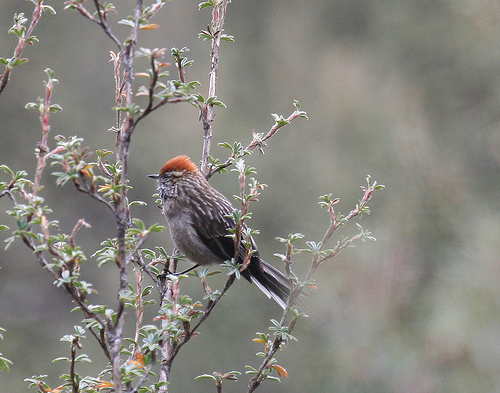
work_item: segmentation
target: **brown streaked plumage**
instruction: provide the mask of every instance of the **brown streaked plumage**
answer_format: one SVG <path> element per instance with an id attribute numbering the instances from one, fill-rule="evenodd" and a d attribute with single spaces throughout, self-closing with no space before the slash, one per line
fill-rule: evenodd
<path id="1" fill-rule="evenodd" d="M 163 204 L 163 211 L 166 216 L 172 239 L 177 248 L 190 260 L 195 263 L 201 265 L 216 263 L 222 263 L 233 258 L 235 254 L 233 239 L 227 236 L 236 225 L 231 215 L 234 209 L 230 201 L 223 195 L 213 188 L 199 171 L 196 165 L 186 155 L 181 155 L 170 160 L 163 166 L 159 175 L 148 175 L 157 180 L 159 194 Z M 252 238 L 242 239 L 238 252 L 238 263 L 242 263 L 246 253 L 244 242 L 249 239 L 254 252 L 247 267 L 241 274 L 249 281 L 256 284 L 269 298 L 273 298 L 281 307 L 285 308 L 291 289 L 291 285 L 288 279 L 278 270 L 260 258 L 256 244 Z"/>

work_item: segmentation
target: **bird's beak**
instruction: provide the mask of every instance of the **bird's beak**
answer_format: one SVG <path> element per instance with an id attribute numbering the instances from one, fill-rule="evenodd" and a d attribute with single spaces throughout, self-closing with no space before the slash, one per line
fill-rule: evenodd
<path id="1" fill-rule="evenodd" d="M 159 177 L 159 175 L 157 174 L 150 174 L 147 176 L 154 179 L 158 179 Z"/>

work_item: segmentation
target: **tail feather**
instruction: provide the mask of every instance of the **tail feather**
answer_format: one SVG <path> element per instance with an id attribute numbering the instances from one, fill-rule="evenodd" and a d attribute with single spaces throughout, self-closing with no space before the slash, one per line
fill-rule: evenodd
<path id="1" fill-rule="evenodd" d="M 246 270 L 241 273 L 245 278 L 255 284 L 268 298 L 275 300 L 284 310 L 287 306 L 288 298 L 291 292 L 291 286 L 290 282 L 283 273 L 266 262 L 259 258 L 256 258 L 251 261 Z"/>

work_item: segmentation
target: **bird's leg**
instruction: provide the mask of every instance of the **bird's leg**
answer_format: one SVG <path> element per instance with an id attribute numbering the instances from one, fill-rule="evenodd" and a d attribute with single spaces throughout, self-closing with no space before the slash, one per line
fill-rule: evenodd
<path id="1" fill-rule="evenodd" d="M 196 264 L 187 269 L 182 272 L 176 274 L 179 274 L 177 275 L 184 274 L 185 274 L 199 267 L 200 265 L 198 264 Z"/>
<path id="2" fill-rule="evenodd" d="M 201 265 L 198 264 L 196 264 L 181 272 L 169 272 L 171 271 L 167 268 L 164 269 L 162 273 L 157 277 L 165 279 L 168 275 L 173 275 L 177 276 L 180 275 L 185 274 L 195 269 Z"/>

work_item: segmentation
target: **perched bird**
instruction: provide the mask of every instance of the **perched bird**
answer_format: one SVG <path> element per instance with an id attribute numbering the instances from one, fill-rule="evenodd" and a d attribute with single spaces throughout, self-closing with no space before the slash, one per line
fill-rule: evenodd
<path id="1" fill-rule="evenodd" d="M 166 162 L 159 174 L 153 174 L 148 176 L 157 180 L 157 187 L 172 239 L 176 247 L 191 261 L 198 265 L 219 264 L 232 259 L 235 255 L 235 243 L 233 238 L 227 236 L 236 225 L 235 220 L 230 216 L 235 209 L 227 198 L 211 186 L 189 157 L 181 155 Z M 242 276 L 251 282 L 255 283 L 262 292 L 277 302 L 282 308 L 286 308 L 286 303 L 291 290 L 290 281 L 278 270 L 260 258 L 255 242 L 250 238 L 239 241 L 238 263 L 242 263 L 246 254 L 244 241 L 250 240 L 254 252 L 246 269 L 241 272 Z"/>

